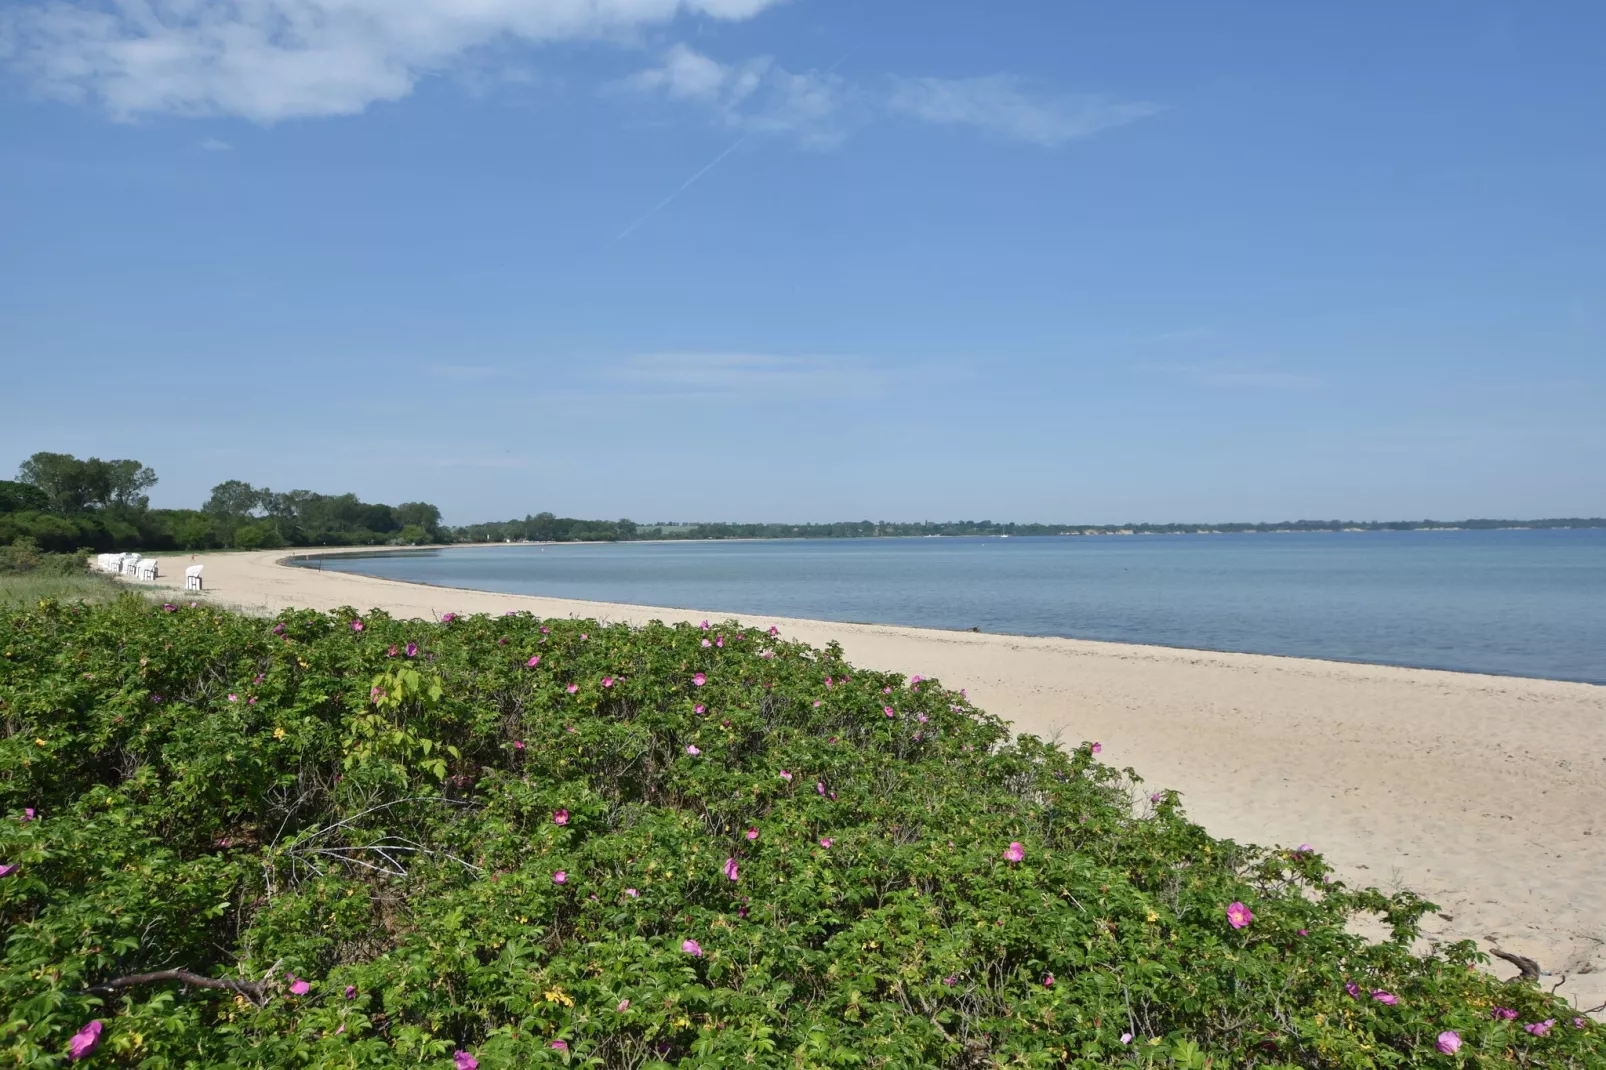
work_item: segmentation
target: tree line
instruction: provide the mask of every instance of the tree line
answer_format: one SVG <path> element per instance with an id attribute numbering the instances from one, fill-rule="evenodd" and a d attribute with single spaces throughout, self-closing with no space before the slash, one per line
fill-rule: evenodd
<path id="1" fill-rule="evenodd" d="M 159 481 L 154 470 L 132 459 L 78 458 L 70 454 L 40 452 L 21 463 L 15 481 L 0 481 L 0 546 L 19 544 L 58 554 L 80 551 L 250 549 L 290 546 L 403 545 L 447 540 L 437 506 L 419 501 L 394 505 L 362 502 L 355 494 L 328 495 L 302 489 L 279 493 L 235 479 L 217 485 L 200 509 L 151 509 L 146 492 Z"/>
<path id="2" fill-rule="evenodd" d="M 28 546 L 48 552 L 296 547 L 414 545 L 429 543 L 530 541 L 543 542 L 699 539 L 845 538 L 939 536 L 1016 536 L 1536 528 L 1606 528 L 1606 518 L 1494 519 L 1387 521 L 1304 520 L 1263 523 L 1085 525 L 1000 522 L 984 520 L 904 522 L 863 520 L 804 524 L 703 522 L 638 524 L 634 521 L 568 518 L 544 511 L 513 520 L 444 527 L 438 507 L 424 502 L 366 503 L 353 493 L 331 495 L 305 490 L 278 492 L 235 479 L 216 485 L 200 509 L 150 509 L 147 491 L 157 483 L 156 472 L 135 459 L 80 459 L 70 454 L 39 452 L 20 464 L 16 481 L 0 481 L 0 547 L 24 540 Z"/>

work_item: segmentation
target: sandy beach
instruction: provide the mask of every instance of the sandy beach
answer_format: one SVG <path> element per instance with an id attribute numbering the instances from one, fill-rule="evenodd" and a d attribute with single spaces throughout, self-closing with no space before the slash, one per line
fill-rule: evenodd
<path id="1" fill-rule="evenodd" d="M 1099 740 L 1106 763 L 1135 769 L 1151 787 L 1178 789 L 1190 814 L 1217 836 L 1265 844 L 1312 844 L 1352 883 L 1412 888 L 1440 906 L 1427 928 L 1432 940 L 1468 939 L 1536 959 L 1549 975 L 1542 982 L 1584 1009 L 1606 1003 L 1606 686 L 1122 644 L 746 616 L 742 619 L 818 646 L 835 638 L 857 665 L 939 678 L 1022 731 L 1066 741 Z M 207 601 L 269 613 L 287 607 L 381 609 L 400 617 L 525 610 L 538 614 L 633 623 L 725 618 L 717 608 L 671 609 L 448 589 L 282 565 L 288 551 L 203 554 Z M 190 555 L 162 556 L 162 587 L 179 587 Z M 1497 961 L 1495 973 L 1510 977 L 1516 969 Z"/>

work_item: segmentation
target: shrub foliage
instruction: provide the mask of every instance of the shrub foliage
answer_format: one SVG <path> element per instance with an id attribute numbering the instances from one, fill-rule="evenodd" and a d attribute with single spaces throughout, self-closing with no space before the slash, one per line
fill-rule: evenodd
<path id="1" fill-rule="evenodd" d="M 1477 970 L 1471 944 L 1413 955 L 1422 899 L 1344 886 L 1312 851 L 1264 850 L 1215 839 L 1187 820 L 1176 797 L 1099 762 L 1092 743 L 1068 751 L 1007 729 L 941 683 L 853 669 L 835 646 L 818 650 L 739 625 L 630 627 L 516 615 L 418 623 L 373 614 L 292 612 L 270 620 L 127 600 L 107 607 L 45 605 L 0 619 L 0 927 L 0 1064 L 58 1066 L 87 1022 L 105 1023 L 84 1065 L 320 1067 L 511 1065 L 862 1067 L 1107 1066 L 1187 1067 L 1602 1066 L 1602 1030 L 1531 984 L 1500 982 Z M 1358 911 L 1382 915 L 1394 938 L 1373 945 L 1345 929 Z M 169 979 L 113 987 L 129 975 L 182 969 L 230 988 Z"/>

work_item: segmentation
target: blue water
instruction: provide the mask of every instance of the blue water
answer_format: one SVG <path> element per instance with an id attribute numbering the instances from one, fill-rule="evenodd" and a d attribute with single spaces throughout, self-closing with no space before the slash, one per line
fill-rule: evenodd
<path id="1" fill-rule="evenodd" d="M 1606 530 L 1575 530 L 753 541 L 482 547 L 323 559 L 321 567 L 454 587 L 755 614 L 1081 638 L 1575 680 L 1606 685 Z"/>

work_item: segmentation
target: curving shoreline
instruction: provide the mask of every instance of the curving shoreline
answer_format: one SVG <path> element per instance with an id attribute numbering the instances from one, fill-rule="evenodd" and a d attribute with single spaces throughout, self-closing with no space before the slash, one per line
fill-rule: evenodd
<path id="1" fill-rule="evenodd" d="M 1580 683 L 1055 638 L 1026 637 L 743 615 L 743 620 L 819 646 L 835 638 L 856 664 L 941 678 L 1025 733 L 1102 741 L 1104 761 L 1137 769 L 1151 785 L 1178 788 L 1191 815 L 1218 836 L 1265 843 L 1311 843 L 1351 882 L 1413 888 L 1439 905 L 1444 917 L 1430 917 L 1429 938 L 1473 940 L 1535 958 L 1550 973 L 1545 988 L 1569 974 L 1558 992 L 1586 1009 L 1606 1001 L 1606 687 Z M 722 619 L 730 614 L 462 590 L 289 566 L 285 550 L 196 555 L 206 566 L 207 600 L 264 613 L 288 607 L 382 609 L 400 618 L 524 609 L 544 616 L 582 616 L 631 624 Z M 168 555 L 162 589 L 181 587 L 186 555 Z"/>

